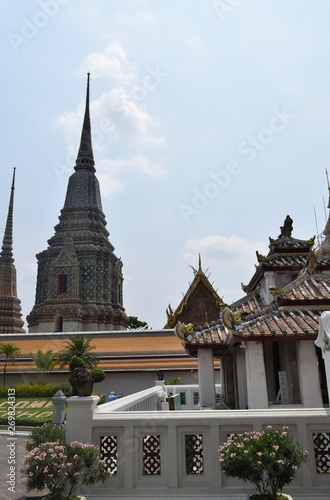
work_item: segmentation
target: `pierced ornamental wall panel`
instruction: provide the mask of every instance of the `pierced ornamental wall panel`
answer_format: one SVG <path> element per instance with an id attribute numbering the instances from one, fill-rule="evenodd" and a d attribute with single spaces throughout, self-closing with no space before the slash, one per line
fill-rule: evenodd
<path id="1" fill-rule="evenodd" d="M 143 435 L 143 475 L 161 475 L 161 458 L 160 454 L 161 448 L 161 444 L 160 435 Z"/>
<path id="2" fill-rule="evenodd" d="M 315 459 L 316 467 L 316 472 L 319 474 L 330 474 L 330 432 L 321 432 L 319 433 L 313 433 L 313 442 Z"/>
<path id="3" fill-rule="evenodd" d="M 178 393 L 180 394 L 180 401 L 181 405 L 186 405 L 186 394 L 187 393 L 183 392 Z"/>
<path id="4" fill-rule="evenodd" d="M 111 435 L 109 436 L 100 436 L 100 457 L 106 464 L 110 471 L 112 475 L 118 475 L 118 449 L 117 436 Z"/>
<path id="5" fill-rule="evenodd" d="M 186 470 L 186 474 L 190 475 L 193 474 L 204 474 L 203 448 L 203 438 L 201 434 L 185 434 L 185 454 Z"/>
<path id="6" fill-rule="evenodd" d="M 193 403 L 194 405 L 198 405 L 199 403 L 199 392 L 193 392 Z"/>

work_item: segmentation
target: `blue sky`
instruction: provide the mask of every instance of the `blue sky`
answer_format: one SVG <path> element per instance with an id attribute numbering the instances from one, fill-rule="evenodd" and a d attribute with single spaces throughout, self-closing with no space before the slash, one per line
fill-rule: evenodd
<path id="1" fill-rule="evenodd" d="M 111 242 L 124 264 L 124 305 L 128 315 L 137 316 L 154 328 L 164 327 L 168 303 L 175 309 L 193 278 L 192 266 L 196 268 L 200 252 L 203 267 L 221 297 L 228 303 L 242 297 L 241 282 L 248 283 L 257 264 L 255 252 L 267 253 L 268 236 L 277 237 L 287 213 L 293 218 L 293 236 L 306 239 L 316 234 L 315 211 L 319 233 L 324 229 L 328 193 L 324 168 L 329 168 L 330 107 L 329 78 L 330 34 L 329 30 L 330 4 L 325 0 L 269 0 L 119 0 L 22 0 L 18 2 L 3 0 L 3 15 L 0 20 L 2 73 L 1 111 L 2 151 L 0 186 L 0 228 L 2 237 L 6 219 L 13 166 L 16 170 L 14 226 L 14 255 L 24 319 L 34 304 L 36 280 L 36 254 L 46 248 L 64 203 L 68 177 L 72 173 L 80 138 L 87 72 L 91 72 L 91 113 L 94 155 Z"/>

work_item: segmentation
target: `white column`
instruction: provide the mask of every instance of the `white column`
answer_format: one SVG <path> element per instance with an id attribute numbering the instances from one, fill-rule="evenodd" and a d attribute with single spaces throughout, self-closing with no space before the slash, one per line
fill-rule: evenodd
<path id="1" fill-rule="evenodd" d="M 323 353 L 323 357 L 325 366 L 327 385 L 328 397 L 329 402 L 330 400 L 330 351 L 326 351 Z"/>
<path id="2" fill-rule="evenodd" d="M 328 397 L 330 402 L 330 311 L 325 311 L 320 315 L 319 326 L 319 331 L 317 339 L 315 341 L 315 345 L 321 349 L 324 362 L 325 366 L 327 385 Z"/>
<path id="3" fill-rule="evenodd" d="M 256 341 L 247 341 L 245 350 L 246 356 L 246 369 L 247 389 L 248 409 L 264 409 L 269 407 L 268 394 L 267 390 L 266 375 L 264 360 L 263 344 Z"/>
<path id="4" fill-rule="evenodd" d="M 97 404 L 99 400 L 99 396 L 92 396 L 84 397 L 75 396 L 67 398 L 67 402 L 69 406 L 66 421 L 66 442 L 69 443 L 75 441 L 79 441 L 83 443 L 92 443 L 92 424 L 93 414 L 97 407 Z"/>
<path id="5" fill-rule="evenodd" d="M 215 409 L 216 402 L 215 389 L 214 362 L 213 361 L 213 351 L 210 349 L 198 349 L 198 369 L 199 391 L 199 395 L 200 409 L 208 409 L 212 408 Z"/>
<path id="6" fill-rule="evenodd" d="M 248 405 L 247 398 L 246 370 L 245 346 L 243 342 L 243 346 L 235 350 L 235 362 L 237 386 L 237 397 L 236 408 L 241 409 L 246 409 Z"/>
<path id="7" fill-rule="evenodd" d="M 319 375 L 317 364 L 317 358 L 313 341 L 308 341 L 298 340 L 297 343 L 298 365 L 301 399 L 302 405 L 307 408 L 318 408 L 323 407 Z"/>

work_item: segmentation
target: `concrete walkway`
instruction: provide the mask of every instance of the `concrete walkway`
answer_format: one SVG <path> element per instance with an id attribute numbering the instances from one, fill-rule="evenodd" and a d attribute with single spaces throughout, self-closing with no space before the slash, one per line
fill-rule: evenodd
<path id="1" fill-rule="evenodd" d="M 26 489 L 21 480 L 20 470 L 23 464 L 24 457 L 26 453 L 25 444 L 28 436 L 28 432 L 18 432 L 13 436 L 9 436 L 7 433 L 0 431 L 0 500 L 25 500 L 26 496 Z M 7 483 L 10 479 L 14 480 L 10 483 Z M 8 475 L 12 471 L 12 476 Z M 12 488 L 12 491 L 7 488 Z"/>

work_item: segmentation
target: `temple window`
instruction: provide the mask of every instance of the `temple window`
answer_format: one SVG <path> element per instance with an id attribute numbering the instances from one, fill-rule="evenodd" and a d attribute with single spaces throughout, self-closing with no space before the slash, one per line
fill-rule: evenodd
<path id="1" fill-rule="evenodd" d="M 58 277 L 57 290 L 57 295 L 67 293 L 68 274 L 59 274 Z"/>

